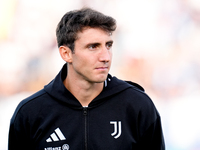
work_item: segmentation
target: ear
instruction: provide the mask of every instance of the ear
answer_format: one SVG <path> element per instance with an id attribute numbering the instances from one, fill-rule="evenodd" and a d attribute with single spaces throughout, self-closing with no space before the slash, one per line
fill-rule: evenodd
<path id="1" fill-rule="evenodd" d="M 63 60 L 69 63 L 73 62 L 72 61 L 72 52 L 70 48 L 66 46 L 60 46 L 59 48 L 59 52 Z"/>

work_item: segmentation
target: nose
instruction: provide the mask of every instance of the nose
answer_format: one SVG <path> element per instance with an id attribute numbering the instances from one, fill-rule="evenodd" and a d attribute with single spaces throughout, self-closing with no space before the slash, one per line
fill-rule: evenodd
<path id="1" fill-rule="evenodd" d="M 110 61 L 112 57 L 112 53 L 111 49 L 107 49 L 107 47 L 103 47 L 99 55 L 99 60 L 102 62 L 109 62 Z"/>

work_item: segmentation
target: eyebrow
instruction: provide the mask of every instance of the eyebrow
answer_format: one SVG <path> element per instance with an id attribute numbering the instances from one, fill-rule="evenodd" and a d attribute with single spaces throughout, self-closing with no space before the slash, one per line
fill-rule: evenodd
<path id="1" fill-rule="evenodd" d="M 93 45 L 97 46 L 101 45 L 101 43 L 95 42 L 94 43 L 90 43 L 86 44 L 86 48 L 87 47 L 91 45 Z M 106 44 L 115 42 L 112 40 L 109 41 L 107 41 Z"/>
<path id="2" fill-rule="evenodd" d="M 108 43 L 113 43 L 115 41 L 111 40 L 107 42 L 106 41 L 106 45 Z"/>
<path id="3" fill-rule="evenodd" d="M 95 42 L 93 43 L 89 43 L 85 46 L 88 47 L 92 45 L 99 46 L 101 44 L 96 42 Z"/>

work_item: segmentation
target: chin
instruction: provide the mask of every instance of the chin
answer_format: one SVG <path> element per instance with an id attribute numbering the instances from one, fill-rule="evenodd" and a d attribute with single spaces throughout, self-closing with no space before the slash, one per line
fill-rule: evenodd
<path id="1" fill-rule="evenodd" d="M 90 81 L 96 83 L 100 83 L 104 82 L 107 78 L 108 74 L 104 73 L 106 74 L 99 74 L 94 76 L 90 78 Z M 88 79 L 89 79 L 89 78 L 88 77 Z"/>
<path id="2" fill-rule="evenodd" d="M 97 78 L 97 83 L 101 83 L 105 81 L 107 77 L 107 75 L 102 77 L 98 79 Z"/>
<path id="3" fill-rule="evenodd" d="M 99 80 L 95 82 L 97 83 L 102 83 L 107 79 L 103 80 Z"/>

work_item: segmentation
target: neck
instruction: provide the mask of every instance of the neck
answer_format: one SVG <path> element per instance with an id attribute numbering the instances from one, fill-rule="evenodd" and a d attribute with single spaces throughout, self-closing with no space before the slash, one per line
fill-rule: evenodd
<path id="1" fill-rule="evenodd" d="M 64 83 L 65 87 L 72 93 L 81 104 L 83 106 L 88 106 L 91 101 L 100 94 L 103 89 L 104 83 L 91 83 L 84 80 L 77 80 L 73 78 L 68 74 L 66 79 L 65 79 L 63 83 Z"/>

